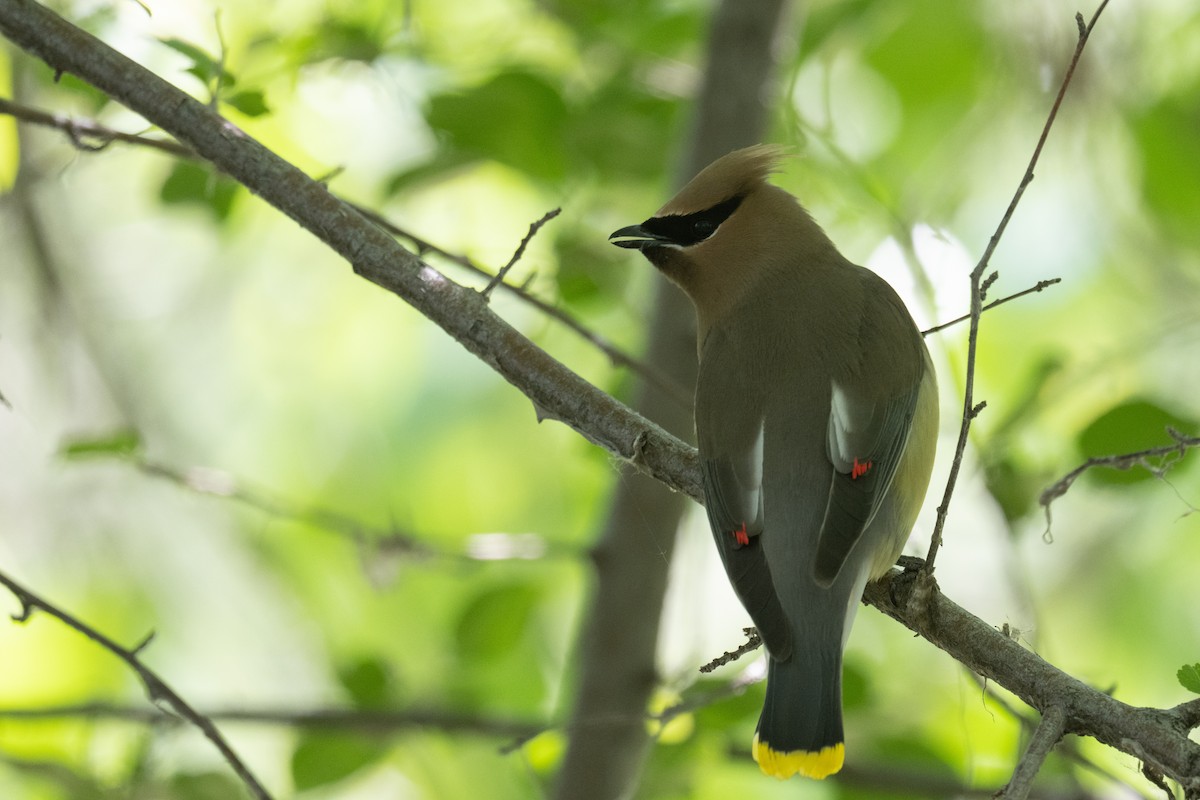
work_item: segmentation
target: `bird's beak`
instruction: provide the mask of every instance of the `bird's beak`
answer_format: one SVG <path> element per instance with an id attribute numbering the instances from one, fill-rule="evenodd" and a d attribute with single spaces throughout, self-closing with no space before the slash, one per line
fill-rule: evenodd
<path id="1" fill-rule="evenodd" d="M 665 238 L 649 232 L 640 225 L 633 225 L 618 230 L 610 235 L 609 240 L 614 245 L 625 248 L 642 250 L 647 247 L 668 242 Z"/>

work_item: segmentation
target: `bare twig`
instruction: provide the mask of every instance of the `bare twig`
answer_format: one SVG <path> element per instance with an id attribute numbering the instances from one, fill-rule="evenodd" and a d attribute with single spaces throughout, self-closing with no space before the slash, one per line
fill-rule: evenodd
<path id="1" fill-rule="evenodd" d="M 94 120 L 53 113 L 12 102 L 0 96 L 0 114 L 8 115 L 28 123 L 62 130 L 76 148 L 90 153 L 102 150 L 115 141 L 153 149 L 175 156 L 195 159 L 196 155 L 191 149 L 173 140 L 164 140 L 142 135 L 121 132 L 105 126 Z"/>
<path id="2" fill-rule="evenodd" d="M 1026 800 L 1029 796 L 1033 782 L 1050 752 L 1063 736 L 1065 731 L 1066 715 L 1062 705 L 1052 705 L 1045 710 L 1025 753 L 1020 760 L 1009 783 L 997 797 L 1001 800 Z"/>
<path id="3" fill-rule="evenodd" d="M 172 483 L 195 492 L 230 499 L 274 517 L 290 519 L 335 532 L 349 539 L 359 546 L 417 557 L 434 555 L 432 548 L 420 540 L 393 527 L 386 529 L 375 528 L 340 512 L 319 508 L 302 511 L 245 488 L 230 474 L 220 470 L 196 467 L 182 469 L 136 457 L 132 463 L 143 473 Z"/>
<path id="4" fill-rule="evenodd" d="M 727 651 L 699 668 L 700 673 L 711 673 L 719 667 L 737 660 L 742 656 L 759 648 L 762 644 L 762 640 L 756 628 L 751 627 L 743 629 L 748 641 L 732 651 Z"/>
<path id="5" fill-rule="evenodd" d="M 0 112 L 29 123 L 63 131 L 78 150 L 96 153 L 115 141 L 155 149 L 173 156 L 210 163 L 184 144 L 174 141 L 118 131 L 93 120 L 51 113 L 0 98 Z M 692 401 L 690 392 L 652 369 L 643 361 L 627 353 L 586 326 L 566 311 L 534 295 L 524 286 L 500 283 L 500 287 L 513 294 L 545 315 L 563 324 L 605 355 L 613 366 L 630 369 L 662 391 L 683 408 L 690 408 Z M 395 224 L 374 210 L 344 199 L 344 203 L 392 235 L 408 240 L 422 254 L 431 252 L 446 260 L 494 283 L 495 275 L 463 255 L 453 253 Z M 327 183 L 338 170 L 320 180 Z"/>
<path id="6" fill-rule="evenodd" d="M 1084 462 L 1043 491 L 1039 498 L 1039 503 L 1044 509 L 1048 532 L 1051 525 L 1051 503 L 1066 494 L 1076 480 L 1087 471 L 1095 467 L 1103 467 L 1120 470 L 1128 470 L 1138 465 L 1159 477 L 1185 456 L 1189 449 L 1200 447 L 1200 437 L 1188 436 L 1168 426 L 1167 432 L 1174 440 L 1174 444 L 1144 449 L 1130 453 L 1089 458 Z M 1164 459 L 1162 463 L 1153 464 L 1148 460 L 1157 458 Z"/>
<path id="7" fill-rule="evenodd" d="M 504 265 L 480 292 L 485 300 L 489 299 L 492 292 L 497 286 L 503 283 L 508 273 L 522 256 L 528 244 L 540 229 L 548 222 L 561 213 L 561 208 L 555 208 L 530 225 L 528 232 L 522 239 L 509 261 Z"/>
<path id="8" fill-rule="evenodd" d="M 579 558 L 583 553 L 568 545 L 556 544 L 532 533 L 507 534 L 493 533 L 468 536 L 464 551 L 440 548 L 393 525 L 386 527 L 375 526 L 335 510 L 323 508 L 303 509 L 246 488 L 235 477 L 224 471 L 197 467 L 182 469 L 138 457 L 130 460 L 141 472 L 195 492 L 232 500 L 276 518 L 291 520 L 342 536 L 367 552 L 414 559 L 444 558 L 470 562 L 509 560 L 531 561 L 554 557 Z"/>
<path id="9" fill-rule="evenodd" d="M 981 308 L 981 313 L 985 312 L 1004 304 L 1027 295 L 1040 292 L 1051 286 L 1061 283 L 1062 278 L 1053 278 L 1039 281 L 1036 285 L 994 301 Z M 920 333 L 924 337 L 943 330 L 962 322 L 970 320 L 971 315 L 967 314 L 924 330 Z"/>
<path id="10" fill-rule="evenodd" d="M 372 710 L 333 708 L 295 709 L 262 709 L 227 708 L 208 710 L 205 715 L 209 720 L 246 724 L 283 726 L 301 729 L 346 730 L 376 733 L 383 733 L 414 728 L 427 728 L 455 732 L 462 731 L 507 738 L 535 735 L 547 729 L 544 724 L 532 721 L 465 714 L 439 709 Z M 0 719 L 17 720 L 92 719 L 117 720 L 146 725 L 178 725 L 182 720 L 153 709 L 100 702 L 37 708 L 0 708 Z"/>
<path id="11" fill-rule="evenodd" d="M 932 576 L 937 554 L 940 547 L 951 500 L 961 467 L 972 421 L 985 406 L 974 401 L 974 380 L 980 320 L 985 282 L 984 273 L 1026 189 L 1034 178 L 1034 171 L 1091 32 L 1109 0 L 1102 0 L 1090 22 L 1084 27 L 1082 19 L 1078 14 L 1079 32 L 1077 44 L 1025 173 L 985 250 L 970 276 L 971 283 L 968 350 L 964 389 L 962 420 L 950 471 L 942 501 L 939 506 L 924 569 Z M 988 285 L 995 279 L 989 276 L 987 280 Z"/>
<path id="12" fill-rule="evenodd" d="M 128 649 L 29 590 L 0 571 L 0 582 L 16 596 L 21 604 L 21 612 L 11 616 L 17 622 L 26 622 L 36 610 L 45 612 L 112 653 L 126 663 L 140 678 L 152 703 L 164 703 L 201 731 L 218 750 L 253 795 L 260 800 L 270 800 L 270 795 L 232 748 L 209 718 L 197 711 L 142 661 L 139 654 L 149 641 L 149 636 L 133 649 Z"/>
<path id="13" fill-rule="evenodd" d="M 563 310 L 529 292 L 526 286 L 502 283 L 500 287 L 519 297 L 526 303 L 536 308 L 542 313 L 567 327 L 605 355 L 613 366 L 628 368 L 672 399 L 679 407 L 691 409 L 692 395 L 676 382 L 669 379 L 643 361 L 625 352 Z M 480 276 L 491 280 L 494 276 L 464 255 L 450 252 L 395 224 L 374 211 L 347 201 L 349 205 L 391 234 L 411 242 L 420 254 L 435 253 L 441 258 Z"/>

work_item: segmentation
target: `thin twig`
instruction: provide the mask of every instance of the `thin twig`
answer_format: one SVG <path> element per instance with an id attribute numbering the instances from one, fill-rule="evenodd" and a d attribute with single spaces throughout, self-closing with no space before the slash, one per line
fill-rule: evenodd
<path id="1" fill-rule="evenodd" d="M 523 255 L 524 251 L 531 240 L 542 227 L 561 213 L 562 208 L 555 208 L 544 215 L 538 220 L 531 224 L 527 233 L 521 241 L 510 259 L 487 284 L 481 292 L 485 300 L 489 299 L 492 292 L 497 286 L 503 283 L 508 273 L 515 265 Z"/>
<path id="2" fill-rule="evenodd" d="M 21 613 L 12 615 L 13 621 L 26 622 L 37 609 L 47 613 L 115 655 L 127 664 L 141 678 L 152 704 L 164 703 L 201 731 L 218 750 L 253 795 L 260 800 L 270 800 L 271 796 L 231 747 L 210 719 L 197 711 L 140 659 L 139 652 L 149 640 L 145 639 L 137 648 L 128 649 L 29 590 L 0 571 L 0 582 L 14 594 L 21 603 Z"/>
<path id="3" fill-rule="evenodd" d="M 166 480 L 176 485 L 198 493 L 231 499 L 273 517 L 286 518 L 338 533 L 362 547 L 417 557 L 434 555 L 429 545 L 395 528 L 379 529 L 336 511 L 318 508 L 302 511 L 247 489 L 228 473 L 220 470 L 197 467 L 182 469 L 161 463 L 138 458 L 131 462 L 144 474 Z"/>
<path id="4" fill-rule="evenodd" d="M 981 308 L 981 313 L 985 312 L 1004 304 L 1027 295 L 1040 292 L 1051 286 L 1061 283 L 1062 278 L 1053 278 L 1039 281 L 1036 285 L 994 301 Z M 957 318 L 922 331 L 921 335 L 925 337 L 970 319 L 971 315 L 967 314 Z"/>
<path id="5" fill-rule="evenodd" d="M 385 733 L 418 727 L 454 732 L 469 732 L 505 738 L 534 735 L 547 729 L 544 723 L 460 713 L 442 709 L 371 710 L 336 708 L 286 709 L 268 709 L 227 708 L 208 710 L 205 715 L 210 719 L 243 724 L 283 726 L 299 729 L 343 730 L 377 733 Z M 145 725 L 178 725 L 183 721 L 157 710 L 102 702 L 35 708 L 0 708 L 0 719 L 13 720 L 99 719 L 116 720 Z"/>
<path id="6" fill-rule="evenodd" d="M 974 381 L 980 318 L 982 311 L 984 273 L 1026 189 L 1034 178 L 1034 169 L 1039 159 L 1091 32 L 1109 0 L 1102 0 L 1089 23 L 1085 27 L 1078 13 L 1079 33 L 1076 47 L 1033 153 L 1019 185 L 977 265 L 970 275 L 971 282 L 968 349 L 961 425 L 953 459 L 942 501 L 937 510 L 937 516 L 924 568 L 927 574 L 932 575 L 937 554 L 940 547 L 951 500 L 961 467 L 972 421 L 984 407 L 983 403 L 976 404 L 974 397 Z"/>
<path id="7" fill-rule="evenodd" d="M 65 132 L 75 147 L 88 152 L 97 152 L 115 141 L 158 150 L 171 155 L 192 159 L 198 158 L 193 150 L 173 140 L 163 140 L 142 135 L 125 133 L 107 127 L 94 120 L 53 113 L 15 103 L 0 96 L 0 114 L 7 115 L 28 123 L 56 129 Z M 88 143 L 89 138 L 97 143 Z"/>
<path id="8" fill-rule="evenodd" d="M 1167 433 L 1174 440 L 1174 444 L 1149 448 L 1125 454 L 1091 457 L 1042 492 L 1039 498 L 1039 504 L 1044 508 L 1048 533 L 1051 525 L 1051 503 L 1066 494 L 1076 480 L 1087 471 L 1095 467 L 1103 467 L 1120 470 L 1128 470 L 1136 466 L 1140 466 L 1160 477 L 1192 448 L 1200 447 L 1200 437 L 1187 436 L 1168 426 Z M 1149 464 L 1148 459 L 1170 457 L 1176 457 L 1158 465 Z"/>
<path id="9" fill-rule="evenodd" d="M 711 673 L 719 667 L 737 660 L 742 656 L 759 648 L 762 644 L 762 640 L 756 628 L 750 627 L 742 630 L 748 638 L 746 642 L 734 650 L 726 652 L 699 668 L 700 673 Z"/>
<path id="10" fill-rule="evenodd" d="M 114 141 L 155 149 L 174 156 L 212 164 L 197 155 L 194 150 L 176 141 L 160 139 L 117 131 L 92 120 L 51 113 L 0 98 L 0 112 L 26 122 L 63 131 L 78 150 L 89 152 L 101 151 Z M 605 355 L 613 366 L 628 368 L 665 393 L 682 407 L 690 408 L 692 401 L 690 392 L 659 374 L 641 360 L 623 351 L 607 339 L 594 332 L 565 311 L 533 295 L 526 286 L 501 283 L 499 285 L 542 313 L 567 327 Z M 454 264 L 491 281 L 495 276 L 463 255 L 450 252 L 394 224 L 377 212 L 343 198 L 344 203 L 392 235 L 411 241 L 421 255 L 431 252 Z"/>
<path id="11" fill-rule="evenodd" d="M 439 548 L 420 538 L 399 529 L 395 524 L 385 527 L 371 525 L 341 512 L 324 508 L 303 509 L 246 488 L 233 476 L 221 470 L 194 467 L 183 469 L 136 457 L 129 461 L 141 472 L 198 493 L 233 500 L 272 517 L 291 520 L 342 536 L 367 552 L 416 560 L 433 558 L 454 559 L 465 562 L 498 561 L 539 561 L 554 557 L 577 558 L 582 554 L 578 548 L 550 542 L 534 533 L 469 535 L 464 551 Z"/>
<path id="12" fill-rule="evenodd" d="M 526 286 L 503 283 L 499 286 L 512 293 L 547 316 L 556 320 L 570 329 L 605 355 L 613 366 L 628 368 L 637 373 L 646 381 L 662 391 L 681 407 L 690 408 L 692 403 L 691 394 L 675 382 L 670 381 L 643 361 L 626 353 L 561 309 L 530 293 Z M 422 256 L 427 253 L 435 253 L 441 258 L 490 280 L 494 276 L 464 255 L 450 252 L 393 223 L 376 212 L 348 201 L 344 202 L 392 235 L 408 240 Z"/>
<path id="13" fill-rule="evenodd" d="M 1050 752 L 1064 735 L 1066 716 L 1064 708 L 1059 705 L 1052 705 L 1045 710 L 1025 753 L 1021 758 L 1008 784 L 998 796 L 999 800 L 1026 800 L 1029 796 L 1033 782 Z"/>

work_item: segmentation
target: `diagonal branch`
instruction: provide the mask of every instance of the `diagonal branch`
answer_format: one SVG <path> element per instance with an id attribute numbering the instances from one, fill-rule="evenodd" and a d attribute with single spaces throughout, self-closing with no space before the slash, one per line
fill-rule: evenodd
<path id="1" fill-rule="evenodd" d="M 194 150 L 176 141 L 119 131 L 104 125 L 95 120 L 48 112 L 0 97 L 0 114 L 8 115 L 27 123 L 60 130 L 65 133 L 75 147 L 86 152 L 99 152 L 116 142 L 154 149 L 176 157 L 203 161 Z M 690 392 L 589 328 L 565 310 L 533 294 L 526 286 L 500 282 L 499 286 L 568 328 L 605 355 L 613 366 L 628 368 L 661 390 L 682 408 L 691 409 Z M 391 234 L 411 242 L 419 254 L 431 252 L 452 263 L 488 280 L 491 288 L 497 277 L 464 255 L 453 253 L 395 224 L 378 212 L 343 198 L 343 202 Z"/>
<path id="2" fill-rule="evenodd" d="M 1020 760 L 1009 783 L 998 796 L 999 800 L 1027 800 L 1035 778 L 1050 752 L 1063 736 L 1065 731 L 1066 716 L 1063 707 L 1059 705 L 1053 705 L 1046 709 L 1025 753 Z"/>
<path id="3" fill-rule="evenodd" d="M 987 289 L 996 278 L 998 273 L 993 272 L 985 279 L 984 274 L 997 247 L 1027 187 L 1034 180 L 1034 171 L 1092 30 L 1110 0 L 1102 0 L 1086 27 L 1080 14 L 1076 15 L 1079 31 L 1077 44 L 1024 175 L 1007 208 L 970 277 L 971 284 L 968 350 L 961 424 L 949 475 L 942 500 L 939 506 L 924 569 L 928 575 L 932 575 L 951 501 L 961 467 L 972 421 L 985 407 L 986 403 L 974 403 L 974 381 L 980 319 Z"/>
<path id="4" fill-rule="evenodd" d="M 1177 709 L 1162 710 L 1131 706 L 1070 676 L 960 607 L 934 589 L 925 608 L 909 606 L 912 594 L 921 588 L 917 570 L 902 573 L 895 571 L 868 585 L 863 599 L 949 654 L 972 671 L 1004 687 L 1033 708 L 1044 711 L 1059 705 L 1065 717 L 1064 732 L 1090 736 L 1113 748 L 1129 754 L 1180 782 L 1190 792 L 1200 792 L 1200 744 L 1188 740 L 1188 729 Z"/>
<path id="5" fill-rule="evenodd" d="M 694 450 L 569 371 L 492 313 L 479 293 L 454 283 L 397 244 L 391 237 L 316 183 L 204 106 L 30 0 L 0 0 L 0 30 L 15 43 L 45 59 L 54 70 L 75 72 L 184 142 L 306 228 L 353 264 L 357 273 L 405 299 L 530 397 L 542 415 L 558 418 L 588 438 L 678 491 L 700 500 L 698 467 Z M 912 588 L 894 574 L 868 587 L 865 598 L 970 668 L 1003 686 L 1037 709 L 1062 706 L 1068 732 L 1089 735 L 1142 761 L 1182 783 L 1192 793 L 1200 792 L 1200 746 L 1188 740 L 1183 717 L 1196 718 L 1192 706 L 1179 713 L 1131 707 L 1066 675 L 934 591 L 925 614 L 910 615 L 907 601 Z M 977 341 L 983 272 L 1012 208 L 973 275 L 971 348 Z M 973 407 L 969 391 L 964 407 L 964 436 Z M 948 500 L 947 494 L 938 528 L 939 539 Z M 1073 66 L 1087 37 L 1082 35 Z M 17 594 L 29 606 L 29 593 Z"/>
<path id="6" fill-rule="evenodd" d="M 12 617 L 16 622 L 26 622 L 36 610 L 47 613 L 120 658 L 136 673 L 146 688 L 148 696 L 153 703 L 165 702 L 177 713 L 200 730 L 214 745 L 254 796 L 260 800 L 270 800 L 270 795 L 232 748 L 209 718 L 197 711 L 141 660 L 140 655 L 154 637 L 152 632 L 132 649 L 124 647 L 100 632 L 26 588 L 5 574 L 0 572 L 0 583 L 15 595 L 21 603 L 22 611 Z"/>
<path id="7" fill-rule="evenodd" d="M 457 284 L 429 266 L 312 179 L 192 97 L 31 0 L 8 0 L 0 4 L 0 29 L 12 42 L 45 60 L 55 71 L 75 73 L 163 129 L 297 222 L 352 264 L 356 273 L 404 299 L 531 398 L 541 417 L 555 418 L 674 489 L 698 499 L 700 491 L 693 449 L 576 375 L 491 311 L 480 293 Z"/>

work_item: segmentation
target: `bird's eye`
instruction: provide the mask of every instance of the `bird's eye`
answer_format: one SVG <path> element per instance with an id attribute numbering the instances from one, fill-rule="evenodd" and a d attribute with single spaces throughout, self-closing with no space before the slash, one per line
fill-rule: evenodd
<path id="1" fill-rule="evenodd" d="M 706 239 L 714 233 L 718 225 L 709 219 L 698 219 L 693 224 L 693 232 L 698 241 Z"/>

